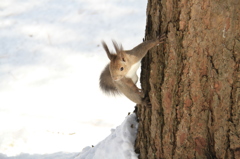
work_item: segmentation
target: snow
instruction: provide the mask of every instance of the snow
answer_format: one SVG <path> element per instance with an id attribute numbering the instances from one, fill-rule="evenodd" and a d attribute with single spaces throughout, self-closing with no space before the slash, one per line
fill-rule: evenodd
<path id="1" fill-rule="evenodd" d="M 111 134 L 105 139 L 99 143 L 95 146 L 91 147 L 85 147 L 80 154 L 78 153 L 64 153 L 60 152 L 51 154 L 46 154 L 42 155 L 36 154 L 31 155 L 27 154 L 21 154 L 17 156 L 9 157 L 5 156 L 7 155 L 0 154 L 0 158 L 3 159 L 14 159 L 18 158 L 27 159 L 43 159 L 41 158 L 48 159 L 102 159 L 100 158 L 108 159 L 137 159 L 137 155 L 134 151 L 134 142 L 136 138 L 138 124 L 136 120 L 136 114 L 132 114 L 128 116 L 127 116 L 121 125 L 116 128 L 111 130 Z"/>
<path id="2" fill-rule="evenodd" d="M 115 97 L 106 96 L 99 90 L 98 79 L 102 70 L 109 61 L 101 45 L 101 40 L 105 40 L 110 45 L 112 38 L 122 43 L 125 49 L 130 49 L 140 43 L 144 37 L 146 0 L 131 0 L 127 1 L 119 0 L 47 0 L 36 1 L 28 0 L 1 0 L 0 7 L 0 95 L 1 99 L 0 108 L 0 159 L 11 158 L 17 159 L 40 158 L 65 158 L 73 158 L 81 152 L 84 147 L 99 144 L 99 151 L 96 147 L 88 151 L 92 154 L 103 152 L 106 145 L 126 138 L 114 137 L 113 132 L 106 138 L 110 134 L 110 129 L 120 125 L 128 112 L 133 112 L 135 104 L 123 96 Z M 125 126 L 118 126 L 115 132 L 124 131 L 129 126 L 124 120 Z M 130 132 L 129 141 L 134 138 L 134 133 Z M 127 143 L 130 152 L 132 143 Z M 105 137 L 107 141 L 102 141 Z M 86 148 L 83 153 L 86 154 Z"/>
<path id="3" fill-rule="evenodd" d="M 98 159 L 102 158 L 107 159 L 137 159 L 137 155 L 134 151 L 134 142 L 136 138 L 137 131 L 137 127 L 138 125 L 136 119 L 136 114 L 132 114 L 127 117 L 126 118 L 122 124 L 115 129 L 112 129 L 112 133 L 109 136 L 94 147 L 93 148 L 89 147 L 84 148 L 82 152 L 74 159 Z"/>

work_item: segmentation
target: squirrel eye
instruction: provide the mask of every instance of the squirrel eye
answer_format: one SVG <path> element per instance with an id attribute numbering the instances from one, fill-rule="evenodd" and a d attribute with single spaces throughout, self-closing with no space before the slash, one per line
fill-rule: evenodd
<path id="1" fill-rule="evenodd" d="M 125 60 L 126 59 L 122 58 L 122 61 L 125 62 Z"/>
<path id="2" fill-rule="evenodd" d="M 123 71 L 125 69 L 122 67 L 121 66 L 120 71 Z"/>

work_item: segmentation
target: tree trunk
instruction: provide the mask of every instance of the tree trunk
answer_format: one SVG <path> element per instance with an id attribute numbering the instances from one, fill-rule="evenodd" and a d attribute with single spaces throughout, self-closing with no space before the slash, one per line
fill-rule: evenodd
<path id="1" fill-rule="evenodd" d="M 240 0 L 152 0 L 148 0 L 147 15 L 146 39 L 151 39 L 164 32 L 167 36 L 166 43 L 162 44 L 150 50 L 146 56 L 142 61 L 142 66 L 141 81 L 144 92 L 149 96 L 152 107 L 149 108 L 138 105 L 135 111 L 138 117 L 139 125 L 135 147 L 140 159 L 158 159 L 162 158 L 167 159 L 175 158 L 179 159 L 208 158 L 228 159 L 235 158 L 240 158 Z"/>

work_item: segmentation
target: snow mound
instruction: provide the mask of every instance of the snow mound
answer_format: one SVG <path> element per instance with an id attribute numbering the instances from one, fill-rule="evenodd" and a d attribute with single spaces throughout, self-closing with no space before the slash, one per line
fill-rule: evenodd
<path id="1" fill-rule="evenodd" d="M 105 139 L 99 143 L 94 147 L 85 147 L 82 151 L 75 159 L 127 159 L 135 159 L 139 158 L 136 156 L 138 156 L 134 151 L 134 144 L 136 137 L 138 124 L 136 120 L 136 114 L 132 114 L 128 116 L 127 116 L 121 125 L 116 128 L 111 130 L 111 134 Z"/>

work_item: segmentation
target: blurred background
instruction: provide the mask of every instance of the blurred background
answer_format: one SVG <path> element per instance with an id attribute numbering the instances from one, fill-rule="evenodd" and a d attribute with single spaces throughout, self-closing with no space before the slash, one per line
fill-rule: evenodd
<path id="1" fill-rule="evenodd" d="M 147 0 L 71 0 L 1 0 L 0 5 L 0 126 L 0 153 L 9 156 L 15 156 L 21 153 L 30 154 L 41 154 L 61 152 L 80 152 L 84 147 L 88 146 L 95 145 L 109 135 L 111 129 L 121 124 L 128 113 L 133 111 L 135 104 L 130 101 L 124 96 L 107 96 L 100 91 L 98 82 L 100 73 L 109 61 L 101 45 L 101 40 L 105 40 L 111 49 L 113 49 L 111 39 L 114 39 L 123 45 L 124 49 L 131 49 L 143 41 L 145 30 L 146 14 L 145 16 Z"/>

